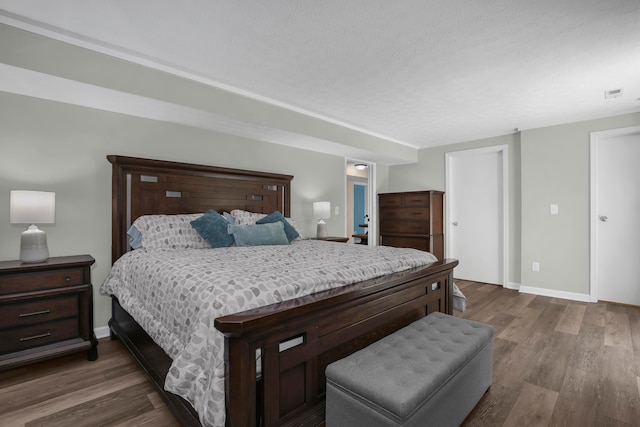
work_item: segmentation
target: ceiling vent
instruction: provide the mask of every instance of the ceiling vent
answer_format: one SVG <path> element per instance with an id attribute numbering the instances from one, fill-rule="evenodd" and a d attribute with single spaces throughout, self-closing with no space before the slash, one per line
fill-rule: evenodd
<path id="1" fill-rule="evenodd" d="M 623 93 L 623 88 L 616 88 L 618 89 L 614 89 L 606 91 L 605 92 L 605 99 L 609 99 L 614 98 L 621 97 Z"/>

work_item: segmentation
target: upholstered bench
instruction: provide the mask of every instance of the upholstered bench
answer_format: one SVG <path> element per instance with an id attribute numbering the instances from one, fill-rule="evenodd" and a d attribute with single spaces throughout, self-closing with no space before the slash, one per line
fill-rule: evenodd
<path id="1" fill-rule="evenodd" d="M 326 395 L 326 427 L 424 426 L 459 426 L 475 406 L 491 384 L 492 376 L 493 327 L 488 325 L 439 313 L 433 313 L 330 365 L 326 369 L 327 386 Z"/>

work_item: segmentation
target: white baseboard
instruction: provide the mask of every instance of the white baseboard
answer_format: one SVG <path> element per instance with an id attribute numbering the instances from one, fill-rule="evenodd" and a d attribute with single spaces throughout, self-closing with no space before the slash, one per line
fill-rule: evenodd
<path id="1" fill-rule="evenodd" d="M 507 282 L 503 287 L 507 289 L 518 290 L 519 290 L 521 285 L 518 283 L 511 282 Z"/>
<path id="2" fill-rule="evenodd" d="M 591 302 L 590 294 L 584 294 L 562 291 L 555 290 L 544 288 L 533 287 L 527 286 L 520 286 L 519 291 L 523 293 L 533 294 L 542 296 L 565 299 L 583 302 Z"/>
<path id="3" fill-rule="evenodd" d="M 100 327 L 94 328 L 94 332 L 96 336 L 97 339 L 105 338 L 110 336 L 110 330 L 108 326 L 104 326 Z"/>

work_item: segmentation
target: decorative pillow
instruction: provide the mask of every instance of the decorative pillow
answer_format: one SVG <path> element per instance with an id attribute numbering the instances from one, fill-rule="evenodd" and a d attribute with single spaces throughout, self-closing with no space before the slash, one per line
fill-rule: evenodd
<path id="1" fill-rule="evenodd" d="M 232 215 L 235 220 L 235 225 L 251 225 L 256 224 L 257 221 L 267 216 L 266 214 L 252 212 L 236 209 L 237 210 L 232 210 L 230 214 Z"/>
<path id="2" fill-rule="evenodd" d="M 235 225 L 235 220 L 233 216 L 228 212 L 224 211 L 223 214 L 224 218 L 228 221 L 229 224 L 234 225 Z"/>
<path id="3" fill-rule="evenodd" d="M 210 248 L 210 246 L 198 233 L 192 226 L 190 222 L 202 216 L 202 213 L 194 214 L 164 215 L 145 215 L 136 219 L 133 224 L 142 236 L 142 247 L 149 249 L 199 249 Z"/>
<path id="4" fill-rule="evenodd" d="M 228 225 L 228 233 L 233 235 L 237 246 L 280 245 L 288 245 L 289 241 L 285 233 L 283 223 L 279 221 L 273 223 L 248 225 Z"/>
<path id="5" fill-rule="evenodd" d="M 289 242 L 300 236 L 299 234 L 295 229 L 285 218 L 280 212 L 276 210 L 272 213 L 257 221 L 256 224 L 263 224 L 279 222 L 283 223 L 285 233 Z"/>
<path id="6" fill-rule="evenodd" d="M 228 226 L 230 225 L 227 219 L 214 210 L 210 210 L 200 217 L 190 222 L 193 228 L 197 231 L 200 236 L 208 242 L 210 246 L 214 248 L 227 247 L 233 244 L 234 240 L 232 236 L 228 234 Z"/>
<path id="7" fill-rule="evenodd" d="M 127 234 L 129 238 L 129 246 L 133 249 L 138 249 L 142 247 L 142 235 L 138 229 L 133 225 L 132 225 L 127 232 Z"/>

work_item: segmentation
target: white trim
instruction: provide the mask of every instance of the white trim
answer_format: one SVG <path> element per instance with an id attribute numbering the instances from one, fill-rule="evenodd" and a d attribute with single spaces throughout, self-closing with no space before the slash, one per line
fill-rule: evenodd
<path id="1" fill-rule="evenodd" d="M 445 153 L 445 194 L 449 194 L 451 179 L 451 163 L 453 158 L 457 156 L 471 156 L 493 152 L 502 153 L 502 178 L 503 184 L 502 193 L 502 213 L 503 217 L 502 224 L 503 229 L 502 254 L 502 269 L 501 278 L 503 287 L 513 289 L 508 282 L 509 276 L 509 191 L 508 183 L 509 181 L 509 165 L 508 144 L 499 145 L 480 148 L 449 152 Z M 450 208 L 450 197 L 445 197 L 445 257 L 447 258 L 451 256 L 449 252 L 449 237 L 451 234 L 451 220 L 449 216 Z"/>
<path id="2" fill-rule="evenodd" d="M 521 287 L 521 285 L 520 283 L 510 282 L 508 281 L 504 287 L 508 289 L 519 291 Z"/>
<path id="3" fill-rule="evenodd" d="M 110 336 L 110 330 L 109 326 L 103 326 L 95 328 L 94 329 L 94 333 L 97 339 L 105 338 Z"/>
<path id="4" fill-rule="evenodd" d="M 369 234 L 368 245 L 373 246 L 377 245 L 378 239 L 371 236 L 376 236 L 377 228 L 376 224 L 377 222 L 377 184 L 376 163 L 352 158 L 345 158 L 345 194 L 344 201 L 345 211 L 348 204 L 347 199 L 347 187 L 349 184 L 349 180 L 347 174 L 347 166 L 349 162 L 363 163 L 368 165 L 367 190 L 367 209 L 369 217 L 368 236 Z M 352 232 L 347 229 L 348 219 L 347 217 L 350 212 L 345 212 L 345 218 L 344 223 L 345 235 L 351 239 Z"/>
<path id="5" fill-rule="evenodd" d="M 590 249 L 590 302 L 598 302 L 598 286 L 597 282 L 598 272 L 598 259 L 597 255 L 598 239 L 598 229 L 597 225 L 598 219 L 598 185 L 597 150 L 598 144 L 601 140 L 613 137 L 622 137 L 635 134 L 640 132 L 640 126 L 629 127 L 593 132 L 590 133 Z"/>
<path id="6" fill-rule="evenodd" d="M 520 286 L 519 292 L 523 293 L 532 294 L 548 297 L 565 299 L 583 302 L 590 302 L 590 297 L 588 294 L 584 294 L 562 291 L 555 290 L 546 288 L 542 288 L 527 286 Z"/>
<path id="7" fill-rule="evenodd" d="M 378 211 L 377 196 L 377 167 L 376 163 L 369 163 L 369 172 L 368 201 L 369 207 L 368 246 L 378 246 L 377 215 Z"/>

